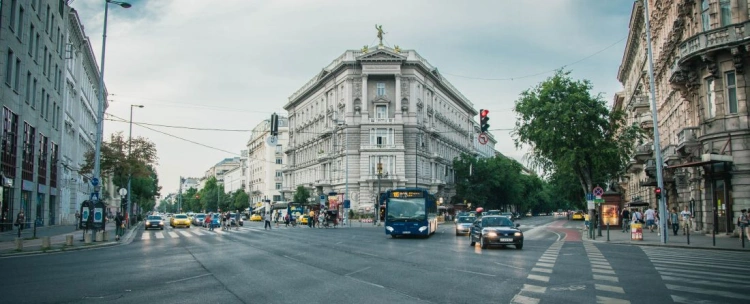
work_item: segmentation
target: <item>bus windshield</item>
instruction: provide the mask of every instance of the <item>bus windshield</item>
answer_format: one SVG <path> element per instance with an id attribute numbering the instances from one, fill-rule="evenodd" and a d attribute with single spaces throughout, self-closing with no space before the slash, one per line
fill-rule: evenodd
<path id="1" fill-rule="evenodd" d="M 423 221 L 427 220 L 427 216 L 425 208 L 425 198 L 413 198 L 409 199 L 391 198 L 388 203 L 387 221 Z"/>

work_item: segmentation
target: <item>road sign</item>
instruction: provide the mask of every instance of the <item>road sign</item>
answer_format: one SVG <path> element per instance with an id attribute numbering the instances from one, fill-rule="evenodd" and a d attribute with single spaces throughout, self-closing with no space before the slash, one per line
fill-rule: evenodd
<path id="1" fill-rule="evenodd" d="M 124 196 L 127 195 L 128 192 L 127 189 L 123 188 L 120 188 L 118 192 L 119 192 L 120 196 Z"/>
<path id="2" fill-rule="evenodd" d="M 605 200 L 600 198 L 598 198 L 594 200 L 594 203 L 599 204 L 601 204 L 605 202 Z"/>
<path id="3" fill-rule="evenodd" d="M 276 147 L 278 143 L 278 137 L 276 136 L 269 136 L 266 140 L 266 144 L 270 147 Z"/>
<path id="4" fill-rule="evenodd" d="M 99 199 L 99 194 L 97 192 L 93 192 L 92 194 L 91 192 L 90 199 L 92 201 L 98 201 Z"/>
<path id="5" fill-rule="evenodd" d="M 593 189 L 593 194 L 598 198 L 600 198 L 604 193 L 604 189 L 598 186 Z"/>
<path id="6" fill-rule="evenodd" d="M 586 200 L 589 201 L 593 201 L 595 198 L 593 193 L 586 193 Z"/>
<path id="7" fill-rule="evenodd" d="M 100 183 L 99 182 L 98 178 L 95 177 L 91 179 L 91 182 L 92 186 L 96 186 Z"/>
<path id="8" fill-rule="evenodd" d="M 484 133 L 480 133 L 478 136 L 478 142 L 483 145 L 487 144 L 488 140 L 488 136 Z"/>

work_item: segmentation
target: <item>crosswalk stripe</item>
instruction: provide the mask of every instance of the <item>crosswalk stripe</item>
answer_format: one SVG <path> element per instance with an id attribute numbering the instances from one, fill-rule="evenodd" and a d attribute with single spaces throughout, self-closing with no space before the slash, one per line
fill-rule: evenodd
<path id="1" fill-rule="evenodd" d="M 597 302 L 599 304 L 630 304 L 630 301 L 626 300 L 619 299 L 600 296 L 596 296 Z"/>
<path id="2" fill-rule="evenodd" d="M 168 232 L 169 236 L 172 238 L 179 238 L 179 235 L 175 232 L 170 232 L 172 231 Z"/>
<path id="3" fill-rule="evenodd" d="M 195 230 L 191 231 L 191 232 L 199 236 L 205 235 L 205 233 L 200 231 L 201 230 Z"/>
<path id="4" fill-rule="evenodd" d="M 552 273 L 553 271 L 552 269 L 544 268 L 535 267 L 530 271 L 539 272 L 548 273 Z"/>
<path id="5" fill-rule="evenodd" d="M 545 293 L 546 291 L 546 287 L 539 286 L 527 284 L 524 284 L 522 290 L 523 291 L 531 292 L 536 293 Z"/>
<path id="6" fill-rule="evenodd" d="M 194 236 L 194 235 L 188 232 L 184 231 L 179 231 L 180 234 L 186 237 L 190 237 Z"/>
<path id="7" fill-rule="evenodd" d="M 696 260 L 694 260 L 689 262 L 689 264 L 693 267 L 700 267 L 712 269 L 718 269 L 716 268 L 731 270 L 740 270 L 735 266 L 726 266 L 704 263 L 702 263 Z M 672 261 L 662 260 L 656 260 L 656 261 L 652 259 L 652 263 L 655 264 L 666 264 L 677 265 L 682 266 L 686 264 L 685 262 Z M 665 266 L 667 265 L 662 265 Z"/>
<path id="8" fill-rule="evenodd" d="M 612 292 L 619 293 L 624 293 L 624 291 L 622 287 L 607 285 L 599 284 L 595 284 L 595 288 L 596 290 Z"/>
<path id="9" fill-rule="evenodd" d="M 610 274 L 614 275 L 616 273 L 612 270 L 600 269 L 596 268 L 592 268 L 592 272 L 606 274 Z"/>
<path id="10" fill-rule="evenodd" d="M 675 303 L 688 304 L 718 304 L 718 302 L 708 301 L 710 300 L 705 300 L 691 299 L 691 298 L 674 295 L 671 295 L 672 299 Z"/>
<path id="11" fill-rule="evenodd" d="M 549 279 L 551 279 L 547 276 L 543 276 L 539 275 L 529 274 L 527 277 L 527 279 L 536 280 L 538 281 L 549 282 Z"/>
<path id="12" fill-rule="evenodd" d="M 155 233 L 154 236 L 158 239 L 163 239 L 164 237 L 163 233 L 159 232 L 160 233 Z"/>
<path id="13" fill-rule="evenodd" d="M 613 276 L 609 276 L 603 275 L 593 274 L 593 278 L 596 280 L 604 280 L 612 282 L 619 282 L 619 280 L 618 278 Z"/>
<path id="14" fill-rule="evenodd" d="M 596 268 L 612 270 L 612 267 L 609 265 L 592 264 L 591 263 L 592 268 Z"/>
<path id="15" fill-rule="evenodd" d="M 704 285 L 717 287 L 724 288 L 735 288 L 739 290 L 746 288 L 748 284 L 737 284 L 721 282 L 714 282 L 710 281 L 691 278 L 687 283 L 691 284 L 700 285 Z M 685 284 L 686 280 L 685 277 L 668 276 L 662 275 L 662 279 L 666 281 L 677 281 Z"/>
<path id="16" fill-rule="evenodd" d="M 718 296 L 730 298 L 742 299 L 746 300 L 748 296 L 744 294 L 737 293 L 728 291 L 722 291 L 693 287 L 682 286 L 669 284 L 666 284 L 667 289 L 683 292 L 696 293 L 707 295 Z"/>
<path id="17" fill-rule="evenodd" d="M 540 300 L 536 298 L 529 297 L 518 294 L 511 300 L 511 303 L 520 304 L 538 304 Z"/>
<path id="18" fill-rule="evenodd" d="M 144 240 L 148 240 L 150 239 L 150 235 L 146 233 L 143 233 L 141 239 Z"/>
<path id="19" fill-rule="evenodd" d="M 694 274 L 689 274 L 684 272 L 686 270 L 681 270 L 682 272 L 675 272 L 669 271 L 665 267 L 664 270 L 658 272 L 662 275 L 680 277 L 684 279 L 685 278 L 706 279 L 706 274 L 702 271 L 698 271 L 692 273 Z M 722 277 L 718 277 L 726 274 L 714 273 L 710 276 L 712 281 L 732 283 L 736 282 L 744 278 L 741 277 L 748 277 L 745 275 L 736 276 L 732 275 L 732 278 Z"/>
<path id="20" fill-rule="evenodd" d="M 550 263 L 537 262 L 536 265 L 537 266 L 546 267 L 550 267 L 550 268 L 554 267 L 554 264 Z"/>

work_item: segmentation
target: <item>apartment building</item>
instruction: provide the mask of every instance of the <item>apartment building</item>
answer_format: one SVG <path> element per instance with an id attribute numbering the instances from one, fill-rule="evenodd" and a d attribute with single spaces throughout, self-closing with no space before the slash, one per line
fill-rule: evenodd
<path id="1" fill-rule="evenodd" d="M 668 200 L 668 208 L 690 208 L 696 217 L 696 229 L 706 232 L 734 233 L 736 228 L 734 224 L 741 210 L 750 208 L 750 131 L 748 105 L 748 78 L 744 69 L 748 61 L 750 22 L 748 2 L 733 0 L 651 1 L 649 9 L 651 25 L 656 98 L 657 126 L 649 119 L 651 115 L 646 56 L 644 16 L 642 1 L 635 2 L 632 10 L 629 38 L 618 76 L 625 89 L 616 99 L 621 99 L 621 107 L 630 113 L 629 119 L 650 131 L 651 139 L 639 144 L 627 169 L 628 177 L 620 182 L 627 190 L 626 201 L 640 200 L 655 206 L 655 199 L 650 194 L 656 185 L 656 165 L 663 166 L 665 190 Z M 658 130 L 660 137 L 659 145 L 664 163 L 658 164 L 654 160 L 653 130 Z"/>

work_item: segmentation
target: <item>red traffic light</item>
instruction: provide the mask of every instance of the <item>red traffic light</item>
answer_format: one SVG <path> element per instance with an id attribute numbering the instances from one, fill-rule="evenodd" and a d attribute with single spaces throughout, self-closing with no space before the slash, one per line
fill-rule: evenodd
<path id="1" fill-rule="evenodd" d="M 198 195 L 195 196 L 196 199 L 200 199 L 200 196 Z"/>
<path id="2" fill-rule="evenodd" d="M 486 117 L 488 115 L 489 111 L 490 110 L 482 109 L 480 111 L 480 117 Z"/>
<path id="3" fill-rule="evenodd" d="M 657 188 L 659 187 L 655 188 L 655 193 L 657 194 L 661 194 L 661 188 Z"/>

